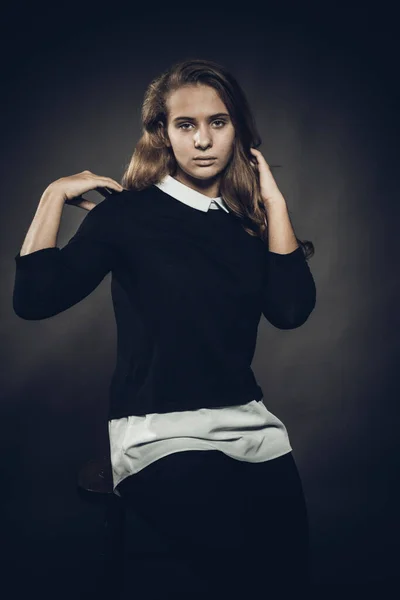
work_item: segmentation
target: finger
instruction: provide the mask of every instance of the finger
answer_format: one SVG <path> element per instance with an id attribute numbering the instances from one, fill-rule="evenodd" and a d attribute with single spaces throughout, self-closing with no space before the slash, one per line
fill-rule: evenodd
<path id="1" fill-rule="evenodd" d="M 96 188 L 96 191 L 105 197 L 109 196 L 110 195 L 115 192 L 115 190 L 105 186 L 101 186 L 101 187 Z"/>
<path id="2" fill-rule="evenodd" d="M 85 199 L 81 199 L 83 200 L 77 205 L 81 208 L 87 211 L 89 211 L 93 209 L 96 205 L 96 203 L 89 201 Z"/>
<path id="3" fill-rule="evenodd" d="M 82 196 L 78 196 L 74 198 L 66 201 L 66 204 L 73 205 L 88 211 L 92 210 L 96 205 L 97 204 L 93 202 L 86 199 Z"/>
<path id="4" fill-rule="evenodd" d="M 112 189 L 121 190 L 123 190 L 124 189 L 122 185 L 118 182 L 114 180 L 111 178 L 105 177 L 101 177 L 103 178 L 99 178 L 107 185 L 104 186 Z M 109 185 L 106 184 L 108 183 Z"/>
<path id="5" fill-rule="evenodd" d="M 100 176 L 92 173 L 87 177 L 93 180 L 96 186 L 96 190 L 99 189 L 107 189 L 111 190 L 110 194 L 113 191 L 120 191 L 124 190 L 123 186 L 115 180 L 109 177 Z"/>

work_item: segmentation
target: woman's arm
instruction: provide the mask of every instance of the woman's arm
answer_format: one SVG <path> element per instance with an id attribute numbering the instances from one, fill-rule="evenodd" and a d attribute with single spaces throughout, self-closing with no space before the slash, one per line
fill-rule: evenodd
<path id="1" fill-rule="evenodd" d="M 289 253 L 283 254 L 268 251 L 267 256 L 266 277 L 264 282 L 262 311 L 265 317 L 271 324 L 280 329 L 293 329 L 299 327 L 306 321 L 316 305 L 316 285 L 307 261 L 304 255 L 302 246 Z"/>
<path id="2" fill-rule="evenodd" d="M 292 226 L 286 202 L 277 185 L 271 173 L 267 162 L 259 151 L 252 149 L 252 153 L 256 156 L 260 174 L 261 193 L 267 214 L 268 242 L 269 252 L 266 253 L 266 277 L 264 282 L 262 311 L 265 317 L 271 324 L 280 329 L 293 329 L 299 327 L 306 321 L 316 305 L 316 288 L 314 280 L 302 248 L 299 244 Z"/>
<path id="3" fill-rule="evenodd" d="M 116 217 L 115 193 L 110 195 L 88 212 L 76 233 L 62 249 L 56 246 L 62 211 L 65 201 L 55 190 L 47 190 L 43 195 L 20 252 L 15 257 L 16 269 L 13 296 L 13 310 L 20 318 L 31 320 L 44 319 L 55 315 L 69 308 L 90 294 L 112 268 L 117 259 L 115 247 L 112 239 Z"/>
<path id="4" fill-rule="evenodd" d="M 45 248 L 56 246 L 57 237 L 60 225 L 61 217 L 65 201 L 61 192 L 53 189 L 49 186 L 42 195 L 34 217 L 27 233 L 20 252 L 20 256 Z"/>

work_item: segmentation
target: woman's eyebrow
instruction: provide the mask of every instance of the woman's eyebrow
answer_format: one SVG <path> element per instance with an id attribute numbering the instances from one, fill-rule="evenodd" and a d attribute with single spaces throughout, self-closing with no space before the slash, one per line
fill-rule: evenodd
<path id="1" fill-rule="evenodd" d="M 179 116 L 175 118 L 174 117 L 173 122 L 176 122 L 180 120 L 189 120 L 196 121 L 196 118 L 188 116 Z M 224 116 L 225 117 L 229 117 L 229 114 L 224 112 L 220 112 L 209 116 L 209 118 L 210 120 L 215 118 Z"/>

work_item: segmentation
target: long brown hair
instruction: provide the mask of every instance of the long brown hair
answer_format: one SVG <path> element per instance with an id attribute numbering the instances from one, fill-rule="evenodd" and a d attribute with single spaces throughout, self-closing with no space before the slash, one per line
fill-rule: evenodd
<path id="1" fill-rule="evenodd" d="M 220 182 L 220 194 L 231 212 L 240 218 L 246 232 L 267 241 L 268 237 L 267 214 L 260 194 L 258 169 L 250 150 L 251 146 L 255 148 L 261 145 L 261 138 L 257 130 L 251 110 L 244 92 L 234 77 L 222 66 L 212 61 L 196 59 L 177 62 L 150 83 L 145 93 L 141 114 L 143 135 L 138 142 L 120 183 L 128 190 L 141 190 L 161 181 L 165 175 L 174 176 L 177 170 L 177 163 L 172 150 L 166 143 L 166 131 L 168 123 L 168 112 L 166 103 L 169 95 L 184 86 L 193 85 L 207 85 L 215 89 L 229 112 L 235 131 L 232 157 L 222 174 Z M 309 241 L 303 241 L 296 238 L 307 260 L 314 254 L 314 245 Z"/>

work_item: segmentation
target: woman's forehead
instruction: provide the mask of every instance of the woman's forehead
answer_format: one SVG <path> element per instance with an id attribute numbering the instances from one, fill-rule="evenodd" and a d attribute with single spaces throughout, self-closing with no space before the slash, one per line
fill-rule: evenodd
<path id="1" fill-rule="evenodd" d="M 182 117 L 207 117 L 217 113 L 228 112 L 224 103 L 215 89 L 208 86 L 185 86 L 175 91 L 168 97 L 167 104 L 171 118 L 176 118 Z"/>

